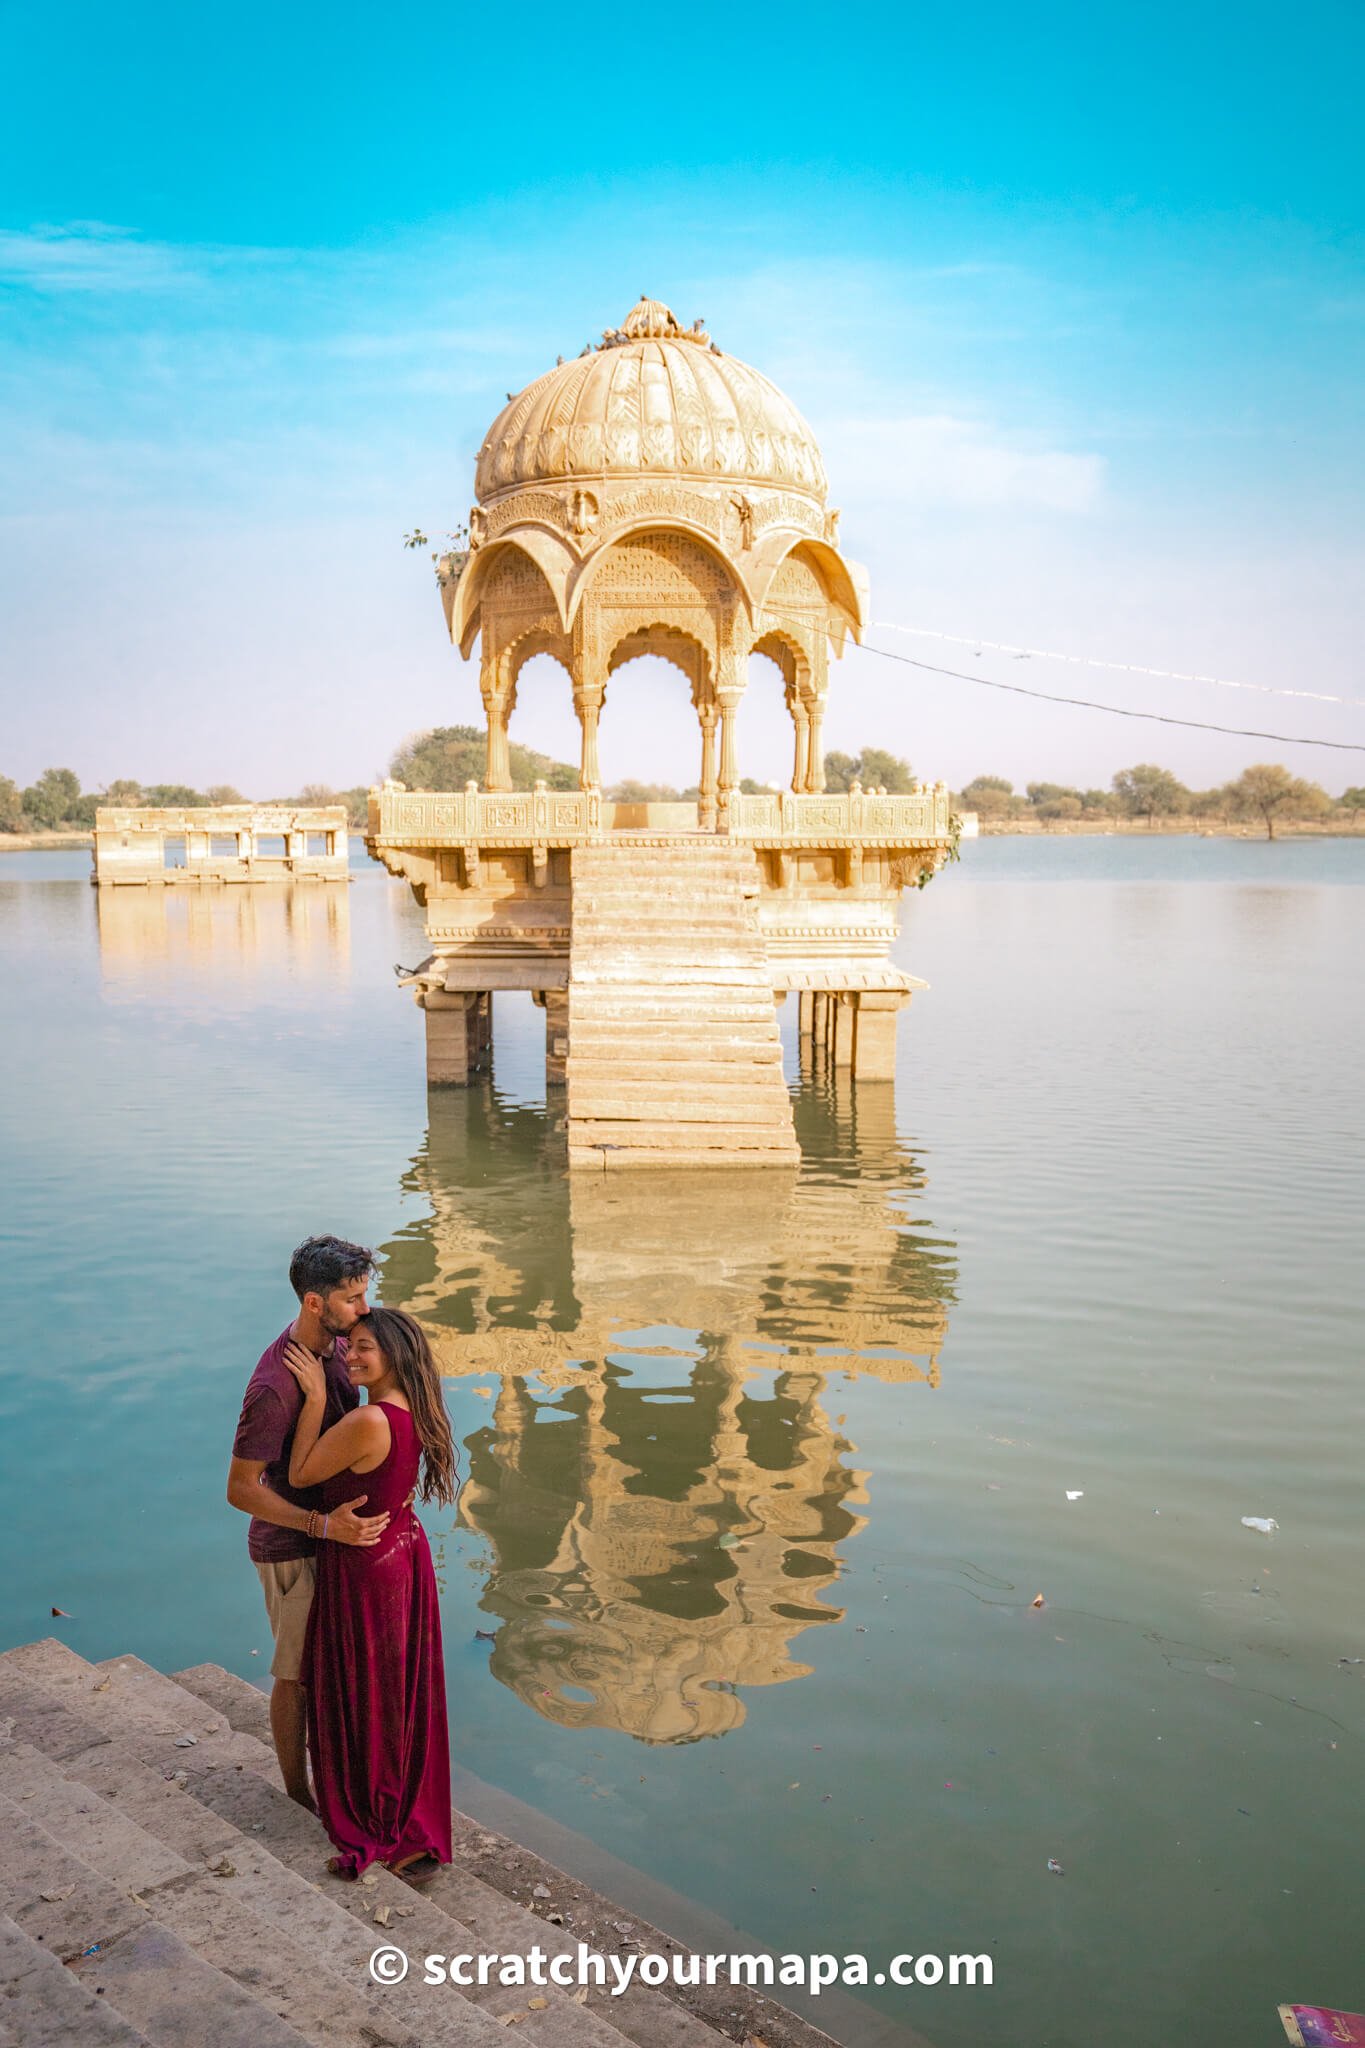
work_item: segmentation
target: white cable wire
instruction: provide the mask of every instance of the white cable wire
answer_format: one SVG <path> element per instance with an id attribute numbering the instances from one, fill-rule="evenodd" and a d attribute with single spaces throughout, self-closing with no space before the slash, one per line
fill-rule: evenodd
<path id="1" fill-rule="evenodd" d="M 872 630 L 887 630 L 964 646 L 1008 653 L 1017 658 L 1037 658 L 1117 672 L 1209 684 L 1230 689 L 1365 708 L 1365 700 L 1324 693 L 1238 681 L 1199 673 L 1171 671 L 1153 667 L 1105 660 L 945 633 L 931 629 L 878 620 Z"/>

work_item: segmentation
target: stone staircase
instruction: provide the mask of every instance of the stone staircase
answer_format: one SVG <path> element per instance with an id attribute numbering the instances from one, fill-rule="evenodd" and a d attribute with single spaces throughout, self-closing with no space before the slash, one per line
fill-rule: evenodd
<path id="1" fill-rule="evenodd" d="M 380 1944 L 393 1943 L 411 1955 L 578 1950 L 678 1952 L 680 1944 L 457 1813 L 455 1862 L 419 1893 L 379 1868 L 351 1886 L 325 1876 L 326 1841 L 316 1820 L 284 1795 L 269 1742 L 266 1696 L 212 1664 L 166 1678 L 132 1655 L 92 1664 L 50 1639 L 0 1655 L 0 2048 L 419 2048 L 505 2048 L 509 2028 L 543 2048 L 712 2048 L 729 2039 L 779 2048 L 832 2048 L 829 2037 L 768 1999 L 724 1982 L 710 1990 L 510 1988 L 426 1984 L 419 1966 L 401 1984 L 374 1983 L 368 1961 Z"/>
<path id="2" fill-rule="evenodd" d="M 577 848 L 572 855 L 572 923 L 569 984 L 567 1083 L 568 1145 L 571 1165 L 793 1165 L 799 1160 L 766 953 L 757 920 L 758 874 L 754 852 L 711 837 L 654 844 L 623 837 L 620 843 Z"/>

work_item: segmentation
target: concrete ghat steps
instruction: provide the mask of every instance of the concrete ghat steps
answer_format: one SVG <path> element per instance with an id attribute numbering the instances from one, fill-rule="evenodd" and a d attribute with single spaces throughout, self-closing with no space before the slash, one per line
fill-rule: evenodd
<path id="1" fill-rule="evenodd" d="M 9 1916 L 0 1913 L 0 2015 L 12 2014 L 19 2025 L 12 2026 L 0 2016 L 0 2048 L 71 2048 L 74 2043 L 90 2048 L 147 2048 L 147 2037 L 78 1979 L 46 1946 L 23 1932 Z"/>
<path id="2" fill-rule="evenodd" d="M 61 1721 L 63 1758 L 20 1758 L 46 1832 L 67 1838 L 53 1845 L 100 1880 L 87 1858 L 109 1864 L 109 1887 L 137 1888 L 138 1920 L 170 1955 L 193 1951 L 202 1995 L 212 2014 L 225 2002 L 205 1968 L 212 1966 L 236 1998 L 243 1991 L 273 2019 L 283 2014 L 291 2024 L 288 2042 L 306 2041 L 313 2048 L 412 2048 L 419 2042 L 451 2048 L 493 2048 L 493 2019 L 454 1996 L 434 2000 L 430 1986 L 374 1986 L 366 1962 L 382 1935 L 338 1902 L 356 1893 L 321 1876 L 323 1850 L 315 1824 L 278 1791 L 272 1795 L 305 1825 L 309 1838 L 308 1875 L 296 1874 L 263 1845 L 263 1832 L 245 1831 L 199 1802 L 206 1789 L 261 1782 L 241 1764 L 202 1772 L 182 1789 L 138 1758 L 147 1734 L 130 1725 L 131 1749 L 103 1735 L 93 1721 L 85 1722 L 85 1750 L 69 1753 L 78 1718 L 29 1680 L 11 1682 L 5 1712 L 38 1743 L 52 1740 L 50 1723 Z M 213 1854 L 155 1887 L 148 1882 L 147 1863 L 171 1845 L 189 1852 L 203 1848 L 206 1829 Z M 65 1903 L 80 1952 L 90 1946 L 92 1900 L 79 1888 Z M 386 1875 L 398 1938 L 408 1924 L 399 1913 L 415 1895 Z M 252 2024 L 229 2038 L 275 2040 L 252 2016 Z M 56 1772 L 69 1789 L 37 1784 L 35 1766 Z M 9 1864 L 13 1866 L 15 1831 L 0 1813 Z M 0 1755 L 0 1783 L 12 1781 L 14 1744 L 9 1759 Z M 367 1918 L 376 1903 L 368 1891 L 355 1903 Z M 210 2030 L 184 2039 L 218 2043 L 220 2035 Z M 101 1773 L 108 1798 L 91 1797 Z M 136 2018 L 135 1999 L 121 2008 Z M 77 1840 L 87 1856 L 71 1854 Z M 130 1825 L 133 1812 L 146 1828 Z"/>
<path id="3" fill-rule="evenodd" d="M 580 1938 L 606 1950 L 622 1945 L 610 1927 L 553 1926 L 457 1863 L 421 1895 L 379 1870 L 352 1887 L 323 1875 L 327 1844 L 315 1820 L 284 1797 L 270 1748 L 265 1695 L 211 1665 L 169 1680 L 132 1656 L 90 1665 L 53 1640 L 0 1654 L 0 1832 L 8 1842 L 0 1904 L 17 1926 L 16 1981 L 34 2019 L 22 2042 L 200 2048 L 415 2048 L 491 2048 L 514 2015 L 520 2037 L 554 2048 L 715 2048 L 726 2035 L 662 1991 L 637 1986 L 620 1998 L 593 1989 L 581 2006 L 565 1990 L 505 1987 L 374 1986 L 365 1967 L 373 1947 L 390 1938 L 414 1955 L 493 1949 L 574 1953 Z M 778 2048 L 827 2038 L 760 2000 L 774 2017 L 752 2028 Z M 56 1978 L 38 1966 L 47 1951 L 83 1953 L 98 1941 L 98 1952 Z M 93 2005 L 86 1964 L 97 1964 L 104 1995 Z M 643 1946 L 677 1947 L 637 1925 Z M 716 1998 L 732 2004 L 752 1996 L 725 1989 Z M 373 1914 L 387 1906 L 388 1926 L 380 1933 Z M 457 1832 L 467 1838 L 475 1826 L 457 1817 Z"/>
<path id="4" fill-rule="evenodd" d="M 333 2030 L 348 2000 L 370 1996 L 373 2010 L 349 2004 L 349 2020 L 374 2047 L 491 2048 L 505 2039 L 497 2014 L 522 2010 L 522 2031 L 543 2048 L 622 2048 L 620 2033 L 570 2003 L 565 1991 L 546 1990 L 547 2007 L 528 2014 L 525 1994 L 497 1986 L 477 2005 L 448 1986 L 372 1986 L 366 1960 L 380 1941 L 395 1940 L 415 1954 L 474 1950 L 474 1935 L 383 1871 L 369 1884 L 342 1886 L 322 1872 L 328 1846 L 315 1820 L 284 1797 L 271 1753 L 253 1738 L 231 1734 L 236 1761 L 226 1767 L 214 1759 L 224 1737 L 206 1733 L 191 1748 L 176 1750 L 160 1725 L 179 1698 L 178 1725 L 223 1729 L 223 1722 L 194 1697 L 130 1657 L 91 1667 L 53 1642 L 6 1654 L 55 1681 L 52 1693 L 20 1674 L 6 1684 L 6 1656 L 0 1656 L 1 1708 L 38 1747 L 48 1709 L 62 1718 L 61 1747 L 67 1747 L 82 1717 L 87 1743 L 135 1779 L 149 1752 L 180 1764 L 189 1773 L 181 1804 L 208 1811 L 233 1872 L 186 1902 L 151 1893 L 166 1915 L 180 1914 L 182 1931 L 157 1928 L 172 1949 L 217 1951 L 227 1966 L 271 1979 L 262 2013 L 270 2019 L 269 1995 L 285 1989 L 261 1960 L 272 1951 L 320 1989 L 306 2009 L 307 2024 L 279 2037 L 278 2048 L 337 2048 L 354 2037 Z M 174 2036 L 189 2044 L 277 2048 L 276 2037 L 263 2026 L 258 2033 Z M 83 1694 L 99 1702 L 99 1713 L 83 1718 L 70 1704 Z M 288 1958 L 277 1931 L 285 1927 L 306 1953 Z M 372 1915 L 386 1905 L 391 1913 L 387 1931 L 376 1927 Z M 233 1914 L 233 1901 L 250 1909 L 251 1927 Z M 66 1777 L 84 1760 L 67 1758 L 59 1767 Z"/>
<path id="5" fill-rule="evenodd" d="M 549 1954 L 574 1954 L 580 1939 L 606 1951 L 620 1946 L 616 1927 L 556 1926 L 487 1884 L 459 1863 L 460 1843 L 471 1836 L 486 1837 L 483 1828 L 456 1813 L 456 1864 L 441 1873 L 423 1895 L 471 1931 L 467 1947 L 526 1954 L 536 1944 Z M 724 2036 L 658 1990 L 634 1985 L 619 1997 L 591 1991 L 590 2004 L 593 2015 L 603 2015 L 614 2030 L 614 2048 L 622 2048 L 622 2036 L 642 2048 L 718 2048 Z M 177 1674 L 178 1680 L 221 1711 L 239 1731 L 268 1735 L 268 1713 L 264 1696 L 253 1686 L 216 1666 L 205 1665 Z M 677 1948 L 668 1938 L 641 1927 L 651 1947 Z M 429 1951 L 451 1953 L 456 1946 L 448 1934 Z M 471 1992 L 470 1996 L 501 1996 L 506 2003 L 509 1995 Z M 808 2029 L 811 2043 L 824 2039 Z"/>
<path id="6" fill-rule="evenodd" d="M 306 2037 L 200 1956 L 174 1932 L 159 1924 L 125 1886 L 107 1881 L 6 1799 L 0 1799 L 0 1824 L 6 1851 L 0 1875 L 0 1906 L 22 1931 L 54 1953 L 78 1981 L 158 2048 L 304 2048 Z"/>
<path id="7" fill-rule="evenodd" d="M 679 1944 L 619 1906 L 603 1900 L 558 1870 L 457 1812 L 455 1818 L 455 1863 L 437 1880 L 441 1899 L 489 1950 L 527 1952 L 534 1942 L 551 1953 L 572 1953 L 580 1939 L 605 1952 L 617 1945 L 623 1918 L 634 1930 L 640 1946 L 662 1953 L 677 1951 Z M 834 2048 L 825 2033 L 760 1996 L 721 1985 L 711 1993 L 716 2023 L 713 2027 L 661 1991 L 632 1984 L 630 1991 L 606 2001 L 606 2013 L 619 2032 L 640 2048 L 719 2048 L 720 2039 L 756 2037 L 774 2048 Z M 267 1697 L 253 1685 L 215 1665 L 206 1664 L 175 1674 L 177 1681 L 195 1693 L 240 1732 L 269 1739 Z M 540 1881 L 553 1896 L 537 1909 L 508 1893 L 507 1867 L 514 1868 L 523 1897 Z M 556 1903 L 566 1908 L 564 1927 L 545 1919 Z M 472 1866 L 474 1861 L 497 1874 L 497 1884 L 483 1880 Z M 902 2040 L 899 2048 L 926 2048 L 924 2043 Z M 569 1899 L 585 1902 L 578 1912 L 567 1908 Z"/>
<path id="8" fill-rule="evenodd" d="M 567 1070 L 567 1141 L 571 1165 L 692 1165 L 730 1161 L 738 1152 L 752 1163 L 792 1164 L 799 1158 L 789 1097 L 781 1070 L 781 1050 L 765 947 L 757 922 L 758 869 L 754 855 L 703 841 L 690 846 L 604 845 L 574 850 Z"/>

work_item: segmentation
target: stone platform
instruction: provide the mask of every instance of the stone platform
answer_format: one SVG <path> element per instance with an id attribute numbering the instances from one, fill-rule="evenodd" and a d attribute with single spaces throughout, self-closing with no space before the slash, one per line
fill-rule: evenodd
<path id="1" fill-rule="evenodd" d="M 424 911 L 430 956 L 399 976 L 425 1013 L 429 1083 L 462 1086 L 489 1067 L 495 995 L 528 990 L 546 1015 L 546 1085 L 568 1084 L 569 1165 L 791 1164 L 796 1154 L 789 1109 L 777 1100 L 780 1076 L 774 1006 L 796 996 L 801 1033 L 854 1078 L 889 1082 L 894 1076 L 897 1016 L 922 984 L 891 961 L 901 891 L 933 875 L 955 846 L 948 794 L 940 784 L 895 797 L 854 786 L 847 794 L 733 794 L 721 829 L 701 830 L 695 804 L 607 804 L 597 791 L 413 793 L 392 784 L 370 792 L 368 850 L 409 883 Z"/>
<path id="2" fill-rule="evenodd" d="M 574 1952 L 580 1940 L 600 1952 L 681 1952 L 679 1943 L 499 1835 L 456 1813 L 454 1863 L 420 1894 L 379 1868 L 351 1886 L 325 1876 L 326 1841 L 316 1820 L 284 1796 L 269 1740 L 266 1695 L 213 1664 L 165 1677 L 132 1655 L 90 1664 L 53 1639 L 0 1653 L 0 2048 L 419 2048 L 494 2048 L 515 2024 L 519 2037 L 556 2048 L 714 2048 L 728 2040 L 770 2048 L 830 2048 L 831 2037 L 757 1993 L 736 1987 L 600 1990 L 431 1987 L 416 1971 L 396 1986 L 373 1983 L 368 1959 L 385 1942 L 411 1954 Z M 867 2014 L 857 2038 L 915 2048 L 908 2034 Z"/>

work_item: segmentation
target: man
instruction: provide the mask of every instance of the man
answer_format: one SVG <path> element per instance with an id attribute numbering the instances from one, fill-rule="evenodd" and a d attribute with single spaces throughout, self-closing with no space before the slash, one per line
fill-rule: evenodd
<path id="1" fill-rule="evenodd" d="M 302 1404 L 301 1389 L 283 1359 L 291 1338 L 322 1359 L 326 1376 L 325 1429 L 359 1402 L 346 1370 L 346 1336 L 367 1309 L 367 1287 L 375 1265 L 372 1251 L 329 1235 L 307 1239 L 292 1255 L 288 1276 L 300 1305 L 296 1318 L 263 1354 L 248 1383 L 235 1436 L 227 1486 L 228 1503 L 252 1516 L 247 1545 L 261 1580 L 274 1643 L 270 1713 L 272 1732 L 285 1787 L 291 1798 L 313 1811 L 306 1761 L 306 1698 L 300 1675 L 305 1631 L 313 1596 L 315 1551 L 318 1540 L 367 1545 L 378 1543 L 390 1516 L 360 1516 L 364 1493 L 324 1516 L 319 1489 L 292 1487 L 288 1477 L 293 1434 Z"/>

